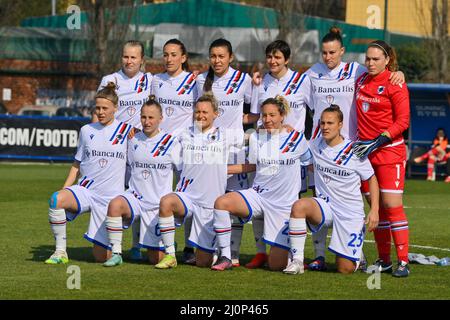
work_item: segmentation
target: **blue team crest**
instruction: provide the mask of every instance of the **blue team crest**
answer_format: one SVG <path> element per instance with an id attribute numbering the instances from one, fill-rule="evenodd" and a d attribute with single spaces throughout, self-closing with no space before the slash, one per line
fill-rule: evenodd
<path id="1" fill-rule="evenodd" d="M 127 112 L 130 117 L 134 115 L 136 112 L 136 108 L 132 106 L 131 106 L 127 108 Z"/>
<path id="2" fill-rule="evenodd" d="M 162 81 L 160 84 L 159 82 L 159 87 L 160 89 L 163 85 Z"/>
<path id="3" fill-rule="evenodd" d="M 362 109 L 365 113 L 366 112 L 370 109 L 370 104 L 367 102 L 363 102 L 362 105 Z"/>
<path id="4" fill-rule="evenodd" d="M 103 168 L 107 165 L 108 161 L 109 160 L 107 160 L 103 158 L 99 160 L 99 164 L 100 168 Z"/>
<path id="5" fill-rule="evenodd" d="M 144 170 L 143 172 L 142 170 L 142 176 L 144 180 L 147 180 L 150 175 L 150 172 L 148 170 Z"/>
<path id="6" fill-rule="evenodd" d="M 327 95 L 326 97 L 327 103 L 331 105 L 334 101 L 334 96 L 330 95 Z"/>
<path id="7" fill-rule="evenodd" d="M 267 92 L 268 88 L 268 86 L 266 85 L 264 85 L 264 91 Z"/>
<path id="8" fill-rule="evenodd" d="M 95 135 L 93 134 L 91 134 L 90 137 L 91 141 Z"/>
<path id="9" fill-rule="evenodd" d="M 384 86 L 379 86 L 377 90 L 378 95 L 379 94 L 382 94 L 384 92 L 385 88 Z"/>
<path id="10" fill-rule="evenodd" d="M 167 107 L 165 111 L 166 115 L 170 117 L 174 112 L 174 108 L 172 107 Z"/>
<path id="11" fill-rule="evenodd" d="M 135 150 L 139 147 L 138 146 L 136 143 L 134 146 L 134 150 Z"/>
<path id="12" fill-rule="evenodd" d="M 318 74 L 319 79 L 323 77 L 323 74 L 321 73 Z"/>
<path id="13" fill-rule="evenodd" d="M 91 153 L 89 149 L 87 149 L 86 148 L 85 153 L 86 158 L 88 158 L 89 160 Z"/>

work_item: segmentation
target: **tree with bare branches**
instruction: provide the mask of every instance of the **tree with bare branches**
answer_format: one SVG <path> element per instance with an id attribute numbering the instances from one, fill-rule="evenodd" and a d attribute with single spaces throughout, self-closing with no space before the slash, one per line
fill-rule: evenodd
<path id="1" fill-rule="evenodd" d="M 450 41 L 448 29 L 449 23 L 448 17 L 449 13 L 449 9 L 448 0 L 437 0 L 427 1 L 415 0 L 418 22 L 427 38 L 428 46 L 435 76 L 439 82 L 444 83 L 448 78 L 448 65 L 450 45 Z"/>
<path id="2" fill-rule="evenodd" d="M 100 79 L 103 75 L 108 74 L 117 69 L 120 65 L 121 49 L 127 38 L 132 36 L 130 25 L 133 15 L 137 9 L 136 6 L 137 2 L 133 0 L 80 0 L 79 4 L 82 10 L 86 12 L 88 18 L 87 24 L 84 28 L 96 52 L 88 52 L 93 60 L 98 63 L 96 75 Z"/>

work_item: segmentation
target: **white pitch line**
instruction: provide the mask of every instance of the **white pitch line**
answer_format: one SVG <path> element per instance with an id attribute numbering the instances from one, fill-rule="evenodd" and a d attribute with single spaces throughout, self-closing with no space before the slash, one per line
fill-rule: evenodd
<path id="1" fill-rule="evenodd" d="M 450 252 L 450 248 L 443 248 L 428 246 L 415 245 L 409 244 L 409 247 L 425 249 L 435 250 L 446 251 Z M 375 241 L 373 240 L 364 240 L 364 242 L 371 243 L 375 243 Z M 327 236 L 327 238 L 331 238 L 331 236 Z M 312 235 L 309 233 L 308 231 L 308 235 Z M 394 246 L 394 244 L 391 245 Z"/>
<path id="2" fill-rule="evenodd" d="M 428 207 L 420 206 L 422 207 L 413 206 L 415 207 L 404 206 L 405 209 L 421 209 L 438 210 L 450 210 L 450 208 L 444 208 L 432 207 Z"/>
<path id="3" fill-rule="evenodd" d="M 438 250 L 442 251 L 446 251 L 450 252 L 450 249 L 448 248 L 443 248 L 427 246 L 415 245 L 409 244 L 409 247 L 411 247 L 425 249 Z M 375 242 L 374 240 L 364 240 L 364 242 L 372 243 L 376 243 Z"/>

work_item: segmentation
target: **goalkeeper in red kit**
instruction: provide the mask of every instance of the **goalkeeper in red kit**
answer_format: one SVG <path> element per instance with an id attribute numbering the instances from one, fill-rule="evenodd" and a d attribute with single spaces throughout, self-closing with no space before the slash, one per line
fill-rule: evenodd
<path id="1" fill-rule="evenodd" d="M 368 157 L 374 169 L 380 189 L 379 225 L 374 232 L 378 253 L 378 260 L 366 270 L 369 272 L 391 272 L 394 277 L 407 277 L 410 272 L 408 262 L 408 247 L 409 239 L 408 223 L 403 206 L 403 196 L 406 160 L 406 148 L 402 134 L 409 127 L 410 113 L 409 94 L 406 84 L 398 85 L 392 85 L 389 81 L 390 73 L 397 70 L 396 51 L 383 41 L 377 40 L 370 43 L 366 52 L 366 58 L 365 62 L 368 72 L 362 75 L 356 82 L 356 95 L 358 130 L 358 139 L 353 148 L 355 155 L 361 158 Z M 391 243 L 391 233 L 397 251 L 398 265 L 397 269 L 393 271 L 390 255 Z M 363 183 L 362 190 L 367 196 L 369 190 L 367 185 Z"/>

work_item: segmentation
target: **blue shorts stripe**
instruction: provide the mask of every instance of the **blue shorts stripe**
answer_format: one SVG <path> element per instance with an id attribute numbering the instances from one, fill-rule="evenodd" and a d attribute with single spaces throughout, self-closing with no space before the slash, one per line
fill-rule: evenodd
<path id="1" fill-rule="evenodd" d="M 354 262 L 357 262 L 361 259 L 357 258 L 350 257 L 336 251 L 335 251 L 329 247 L 328 246 L 328 250 L 338 256 L 342 257 L 346 259 Z"/>
<path id="2" fill-rule="evenodd" d="M 123 224 L 123 229 L 125 230 L 129 228 L 133 223 L 135 218 L 135 215 L 132 207 L 128 199 L 122 195 L 119 196 L 126 200 L 127 203 L 130 209 L 131 213 L 131 219 L 130 224 L 126 226 L 124 225 Z"/>
<path id="3" fill-rule="evenodd" d="M 188 240 L 187 243 L 193 247 L 197 248 L 205 252 L 213 254 L 216 251 L 212 249 L 207 249 L 202 247 L 190 240 Z"/>
<path id="4" fill-rule="evenodd" d="M 267 240 L 263 238 L 263 242 L 269 244 L 271 246 L 277 247 L 285 250 L 290 251 L 290 248 L 282 245 L 280 244 L 275 243 Z"/>
<path id="5" fill-rule="evenodd" d="M 142 248 L 156 251 L 160 251 L 164 252 L 165 250 L 165 248 L 163 247 L 158 247 L 148 246 L 141 243 L 139 243 L 140 248 Z"/>
<path id="6" fill-rule="evenodd" d="M 248 201 L 242 193 L 238 191 L 236 191 L 237 193 L 241 195 L 245 202 L 249 211 L 249 216 L 247 218 L 243 219 L 239 217 L 240 218 L 238 218 L 242 225 L 250 221 L 252 217 L 253 214 L 252 209 Z"/>
<path id="7" fill-rule="evenodd" d="M 88 241 L 105 249 L 111 251 L 112 249 L 111 247 L 100 242 L 96 240 L 91 238 L 86 234 L 84 234 L 84 238 Z"/>
<path id="8" fill-rule="evenodd" d="M 68 188 L 64 188 L 69 191 L 70 191 L 73 195 L 77 203 L 78 209 L 76 213 L 75 212 L 75 217 L 73 217 L 72 219 L 68 219 L 66 220 L 71 221 L 75 220 L 75 219 L 81 212 L 81 207 L 80 202 L 74 191 Z"/>
<path id="9" fill-rule="evenodd" d="M 313 228 L 308 222 L 307 220 L 306 223 L 311 232 L 314 233 L 318 232 L 322 227 L 325 222 L 325 215 L 323 209 L 320 204 L 317 200 L 318 199 L 312 198 L 318 204 L 321 211 L 322 216 L 322 220 L 320 224 L 316 227 L 318 228 Z"/>

